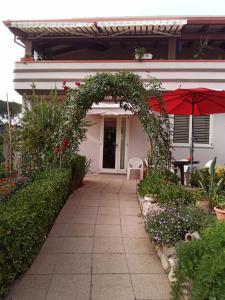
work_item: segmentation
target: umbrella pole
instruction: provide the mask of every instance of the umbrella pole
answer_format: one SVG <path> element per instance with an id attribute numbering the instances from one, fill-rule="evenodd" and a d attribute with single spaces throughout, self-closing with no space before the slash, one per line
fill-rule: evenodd
<path id="1" fill-rule="evenodd" d="M 192 107 L 192 125 L 191 140 L 191 146 L 190 150 L 191 162 L 191 174 L 193 171 L 193 164 L 194 156 L 193 158 L 194 150 L 194 100 L 193 98 Z"/>
<path id="2" fill-rule="evenodd" d="M 193 162 L 194 146 L 194 117 L 192 114 L 192 131 L 191 136 L 192 134 L 191 139 L 191 146 L 190 150 L 191 164 L 191 174 L 193 171 Z"/>

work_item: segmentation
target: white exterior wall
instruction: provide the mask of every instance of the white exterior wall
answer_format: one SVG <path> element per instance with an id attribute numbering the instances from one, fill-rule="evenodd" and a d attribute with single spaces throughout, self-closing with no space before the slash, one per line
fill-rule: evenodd
<path id="1" fill-rule="evenodd" d="M 100 146 L 100 120 L 103 116 L 88 116 L 87 119 L 93 122 L 93 125 L 88 129 L 87 134 L 87 139 L 81 144 L 79 153 L 86 156 L 89 159 L 91 159 L 91 172 L 99 172 Z M 146 158 L 147 154 L 148 147 L 147 140 L 139 122 L 138 118 L 135 116 L 129 116 L 129 133 L 128 156 L 128 160 L 131 158 L 136 156 L 142 158 L 143 160 Z"/>
<path id="2" fill-rule="evenodd" d="M 90 117 L 86 118 L 94 124 L 88 128 L 87 135 L 87 139 L 81 144 L 79 154 L 84 155 L 89 159 L 91 159 L 91 169 L 90 171 L 94 172 L 98 172 L 99 170 L 99 163 L 100 135 L 100 116 L 88 116 Z"/>
<path id="3" fill-rule="evenodd" d="M 212 146 L 208 147 L 195 147 L 194 152 L 194 159 L 200 162 L 201 163 L 197 166 L 199 167 L 203 167 L 206 162 L 212 159 L 216 156 L 217 156 L 217 163 L 224 166 L 225 162 L 225 114 L 220 114 L 216 115 L 216 113 L 213 117 L 212 136 Z M 174 147 L 173 154 L 174 158 L 177 159 L 187 158 L 190 157 L 190 152 L 189 147 Z"/>
<path id="4" fill-rule="evenodd" d="M 50 90 L 56 87 L 62 90 L 62 82 L 66 77 L 68 86 L 74 87 L 74 81 L 83 81 L 87 76 L 95 74 L 99 72 L 108 72 L 129 71 L 139 75 L 144 82 L 148 81 L 152 76 L 158 79 L 162 82 L 162 87 L 166 90 L 173 90 L 177 88 L 191 88 L 202 87 L 221 90 L 225 90 L 225 60 L 218 61 L 202 61 L 198 60 L 192 61 L 168 61 L 144 61 L 140 62 L 134 61 L 54 61 L 22 62 L 17 62 L 15 66 L 15 78 L 14 82 L 16 90 L 21 93 L 31 90 L 31 82 L 34 80 L 37 90 Z M 225 161 L 225 114 L 221 114 L 213 116 L 212 143 L 212 147 L 195 148 L 194 156 L 196 160 L 200 161 L 200 167 L 217 155 L 218 164 L 224 165 Z M 91 116 L 90 118 L 95 124 L 89 128 L 87 135 L 87 140 L 80 146 L 80 153 L 84 154 L 92 160 L 92 171 L 99 171 L 100 127 L 100 116 Z M 139 156 L 143 159 L 146 157 L 148 148 L 145 136 L 139 123 L 137 117 L 130 117 L 130 133 L 128 151 L 128 159 L 135 156 Z M 186 158 L 190 156 L 188 147 L 176 147 L 173 151 L 174 159 Z"/>

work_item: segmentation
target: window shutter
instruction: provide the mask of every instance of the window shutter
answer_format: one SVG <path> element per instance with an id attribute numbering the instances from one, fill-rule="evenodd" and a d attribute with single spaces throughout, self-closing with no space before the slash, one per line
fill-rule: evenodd
<path id="1" fill-rule="evenodd" d="M 204 115 L 206 116 L 198 116 L 194 117 L 194 143 L 199 144 L 209 144 L 210 126 L 210 116 L 208 115 Z"/>
<path id="2" fill-rule="evenodd" d="M 175 115 L 174 118 L 174 122 L 173 139 L 173 143 L 183 143 L 188 144 L 189 142 L 189 120 L 190 120 L 189 116 L 179 115 Z"/>

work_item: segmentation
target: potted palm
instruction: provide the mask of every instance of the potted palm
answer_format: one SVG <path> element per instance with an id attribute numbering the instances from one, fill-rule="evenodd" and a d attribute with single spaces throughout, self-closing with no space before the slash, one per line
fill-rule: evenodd
<path id="1" fill-rule="evenodd" d="M 216 177 L 216 156 L 212 161 L 208 169 L 208 179 L 206 179 L 199 171 L 198 173 L 199 179 L 199 183 L 203 191 L 204 195 L 208 201 L 209 202 L 209 206 L 212 210 L 218 202 L 219 195 L 221 194 L 221 190 L 223 182 L 223 178 L 222 178 L 218 181 Z"/>

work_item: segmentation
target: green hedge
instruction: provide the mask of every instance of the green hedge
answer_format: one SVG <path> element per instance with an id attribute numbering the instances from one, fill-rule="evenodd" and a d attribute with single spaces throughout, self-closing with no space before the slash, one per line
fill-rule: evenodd
<path id="1" fill-rule="evenodd" d="M 217 222 L 219 221 L 213 223 L 207 228 L 204 231 L 203 235 L 201 236 L 201 240 L 192 241 L 187 243 L 182 243 L 177 249 L 177 254 L 179 261 L 178 267 L 176 274 L 177 281 L 173 287 L 173 299 L 178 300 L 182 299 L 182 286 L 188 286 L 188 299 L 193 300 L 225 300 L 225 222 Z"/>
<path id="2" fill-rule="evenodd" d="M 37 253 L 52 225 L 64 202 L 68 195 L 71 181 L 71 171 L 67 169 L 45 171 L 36 176 L 33 182 L 15 194 L 5 203 L 1 206 L 0 215 L 0 299 L 6 292 L 11 282 L 28 267 Z"/>

